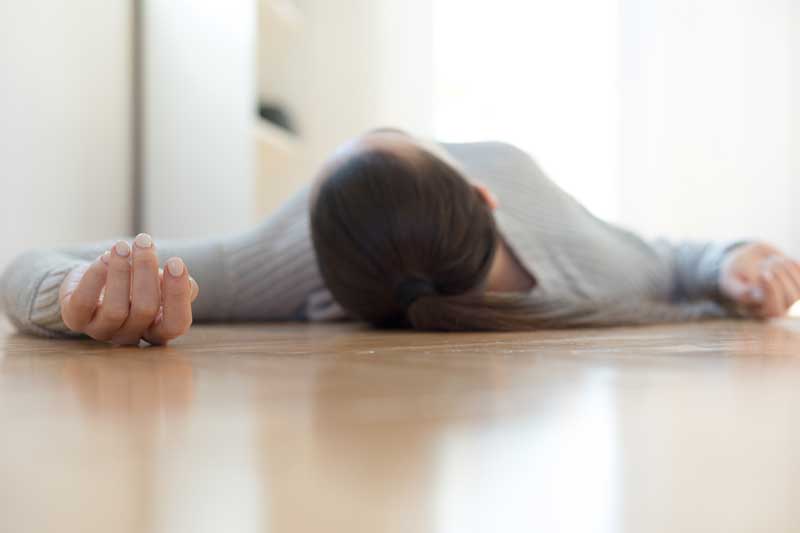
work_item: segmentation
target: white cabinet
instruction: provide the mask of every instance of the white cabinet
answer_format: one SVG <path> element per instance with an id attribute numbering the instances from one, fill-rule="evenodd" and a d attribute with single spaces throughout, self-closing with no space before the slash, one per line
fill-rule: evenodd
<path id="1" fill-rule="evenodd" d="M 252 219 L 253 172 L 255 156 L 252 143 L 255 100 L 254 62 L 255 46 L 254 38 L 256 6 L 254 0 L 232 0 L 225 2 L 205 0 L 145 0 L 143 10 L 143 153 L 144 229 L 159 238 L 203 237 L 248 227 Z"/>
<path id="2" fill-rule="evenodd" d="M 0 1 L 0 178 L 0 271 L 12 257 L 26 249 L 108 238 L 127 234 L 131 226 L 131 52 L 131 3 L 123 0 L 77 0 L 66 2 L 59 0 L 41 0 L 34 2 Z"/>
<path id="3" fill-rule="evenodd" d="M 343 2 L 324 0 L 233 0 L 223 3 L 206 0 L 145 0 L 143 17 L 144 35 L 144 228 L 160 237 L 196 237 L 243 228 L 268 215 L 299 187 L 309 181 L 329 153 L 339 143 L 372 127 L 392 124 L 425 134 L 430 130 L 433 73 L 430 52 L 431 8 L 428 0 L 350 0 Z M 259 118 L 258 102 L 272 103 L 285 110 L 294 127 L 292 132 Z"/>

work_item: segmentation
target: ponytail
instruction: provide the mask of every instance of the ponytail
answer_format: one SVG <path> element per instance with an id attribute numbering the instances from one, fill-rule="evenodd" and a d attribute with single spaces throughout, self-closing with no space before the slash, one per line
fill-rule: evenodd
<path id="1" fill-rule="evenodd" d="M 407 309 L 408 322 L 416 329 L 447 331 L 507 331 L 624 326 L 679 322 L 735 316 L 735 312 L 721 304 L 710 301 L 674 304 L 655 301 L 581 300 L 574 303 L 550 300 L 522 294 L 492 292 L 483 294 L 465 294 L 452 296 L 424 295 L 415 300 Z"/>

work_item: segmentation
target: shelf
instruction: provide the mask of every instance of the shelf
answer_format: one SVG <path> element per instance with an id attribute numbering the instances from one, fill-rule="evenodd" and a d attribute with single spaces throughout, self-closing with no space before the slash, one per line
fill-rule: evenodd
<path id="1" fill-rule="evenodd" d="M 263 23 L 267 29 L 271 26 L 270 22 L 276 22 L 281 26 L 291 31 L 295 32 L 301 29 L 304 23 L 304 16 L 293 0 L 260 0 L 262 19 L 266 19 Z"/>
<path id="2" fill-rule="evenodd" d="M 291 133 L 262 119 L 256 119 L 254 126 L 254 134 L 258 141 L 269 145 L 286 152 L 294 152 L 299 149 L 300 143 L 297 137 Z"/>

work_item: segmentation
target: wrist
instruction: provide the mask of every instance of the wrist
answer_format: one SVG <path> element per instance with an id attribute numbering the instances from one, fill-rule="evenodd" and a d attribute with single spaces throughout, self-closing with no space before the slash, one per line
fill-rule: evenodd
<path id="1" fill-rule="evenodd" d="M 717 258 L 710 266 L 709 277 L 713 280 L 711 290 L 711 297 L 719 302 L 726 303 L 735 303 L 735 300 L 730 297 L 723 288 L 723 280 L 734 258 L 736 253 L 741 247 L 752 243 L 752 241 L 746 240 L 721 242 Z"/>

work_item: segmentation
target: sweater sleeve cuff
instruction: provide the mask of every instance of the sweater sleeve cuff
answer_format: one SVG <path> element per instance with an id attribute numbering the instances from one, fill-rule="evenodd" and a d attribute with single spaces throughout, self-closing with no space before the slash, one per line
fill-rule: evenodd
<path id="1" fill-rule="evenodd" d="M 699 281 L 704 293 L 713 299 L 720 302 L 725 299 L 720 287 L 720 278 L 722 266 L 729 253 L 741 246 L 751 243 L 749 240 L 730 240 L 716 243 L 709 248 L 703 256 L 698 271 L 698 275 Z"/>
<path id="2" fill-rule="evenodd" d="M 77 262 L 73 265 L 48 272 L 41 281 L 36 291 L 30 308 L 29 319 L 31 326 L 61 336 L 78 336 L 81 335 L 71 331 L 64 323 L 62 319 L 59 298 L 59 288 L 66 275 L 76 266 L 83 262 Z"/>
<path id="3" fill-rule="evenodd" d="M 59 298 L 59 288 L 66 275 L 77 266 L 89 261 L 62 256 L 54 258 L 52 254 L 33 252 L 21 256 L 9 267 L 1 282 L 3 286 L 0 294 L 3 300 L 3 307 L 11 322 L 21 331 L 47 337 L 80 337 L 84 335 L 74 332 L 65 326 L 62 319 Z"/>

